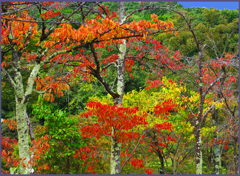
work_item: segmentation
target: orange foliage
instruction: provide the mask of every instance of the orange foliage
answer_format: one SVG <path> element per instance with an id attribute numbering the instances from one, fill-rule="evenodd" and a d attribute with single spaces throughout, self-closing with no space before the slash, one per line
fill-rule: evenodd
<path id="1" fill-rule="evenodd" d="M 16 128 L 17 130 L 17 122 L 15 120 L 11 120 L 3 119 L 3 123 L 8 123 L 8 126 L 10 130 L 14 130 Z"/>
<path id="2" fill-rule="evenodd" d="M 64 84 L 61 77 L 57 78 L 57 81 L 54 80 L 54 76 L 50 77 L 51 76 L 46 76 L 46 77 L 42 79 L 39 77 L 37 77 L 34 79 L 36 83 L 36 89 L 38 90 L 47 91 L 43 96 L 45 100 L 53 102 L 54 101 L 54 97 L 52 93 L 53 90 L 54 92 L 54 94 L 58 94 L 58 97 L 62 97 L 63 95 L 62 89 L 63 90 L 69 90 L 69 86 L 68 84 Z"/>

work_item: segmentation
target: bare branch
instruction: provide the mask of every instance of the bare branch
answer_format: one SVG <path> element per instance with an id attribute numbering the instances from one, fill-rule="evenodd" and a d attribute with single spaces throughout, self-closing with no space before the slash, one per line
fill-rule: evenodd
<path id="1" fill-rule="evenodd" d="M 211 48 L 214 52 L 217 58 L 218 58 L 218 55 L 216 49 L 217 51 L 217 48 L 214 42 L 210 39 L 208 35 L 207 36 L 207 37 L 213 46 L 213 48 Z M 218 50 L 218 52 L 219 52 L 219 51 Z"/>
<path id="2" fill-rule="evenodd" d="M 225 99 L 220 99 L 218 100 L 212 105 L 210 107 L 204 114 L 201 121 L 201 128 L 202 128 L 207 116 L 211 110 L 215 107 L 215 105 Z"/>
<path id="3" fill-rule="evenodd" d="M 24 43 L 23 48 L 27 46 L 28 45 L 30 41 L 30 37 L 32 33 L 31 32 L 33 28 L 33 27 L 32 23 L 29 29 L 28 34 Z"/>
<path id="4" fill-rule="evenodd" d="M 40 91 L 33 89 L 33 92 L 40 94 L 43 94 L 47 92 L 45 91 Z"/>
<path id="5" fill-rule="evenodd" d="M 29 6 L 24 7 L 10 12 L 6 12 L 0 14 L 3 16 L 4 15 L 8 15 L 20 12 L 21 11 L 31 7 L 34 5 L 35 5 L 35 3 Z M 19 4 L 17 5 L 21 5 L 23 4 Z M 2 16 L 2 18 L 3 18 L 3 17 Z"/>
<path id="6" fill-rule="evenodd" d="M 112 65 L 114 65 L 117 69 L 117 67 L 116 63 L 112 62 L 110 63 L 101 69 L 104 70 L 111 66 Z"/>
<path id="7" fill-rule="evenodd" d="M 213 86 L 219 81 L 220 81 L 221 78 L 223 78 L 222 75 L 215 80 L 215 81 L 210 84 L 210 86 L 208 86 L 208 87 L 204 94 L 203 93 L 203 98 L 205 98 L 208 93 Z"/>
<path id="8" fill-rule="evenodd" d="M 63 22 L 49 21 L 39 21 L 25 20 L 16 19 L 10 18 L 0 17 L 3 19 L 10 21 L 19 21 L 23 22 L 38 23 L 44 23 L 59 24 L 70 24 L 71 23 L 76 24 L 80 25 L 78 24 L 83 25 L 81 24 L 88 25 L 85 23 L 77 22 L 71 21 L 73 22 Z"/>
<path id="9" fill-rule="evenodd" d="M 8 81 L 14 89 L 17 88 L 16 84 L 12 78 L 8 73 L 6 69 L 4 68 L 1 69 L 3 74 L 4 74 Z"/>
<path id="10" fill-rule="evenodd" d="M 145 10 L 156 9 L 161 9 L 168 10 L 166 9 L 170 7 L 171 6 L 175 6 L 173 5 L 162 5 L 164 6 L 159 7 L 161 6 L 146 6 L 142 8 L 135 10 L 131 12 L 127 15 L 126 16 L 124 20 L 124 21 L 132 15 L 137 12 L 140 12 Z M 164 7 L 166 8 L 163 8 Z"/>
<path id="11" fill-rule="evenodd" d="M 104 12 L 108 18 L 108 15 L 105 9 L 106 8 L 104 8 L 98 4 L 97 4 Z"/>
<path id="12" fill-rule="evenodd" d="M 198 44 L 200 44 L 197 39 L 196 35 L 193 29 L 191 24 L 190 23 L 187 19 L 185 15 L 182 13 L 181 12 L 170 9 L 169 10 L 174 12 L 177 13 L 183 17 L 187 24 L 190 30 L 194 37 L 195 42 L 197 46 L 199 52 L 201 50 L 200 47 L 200 45 Z"/>
<path id="13" fill-rule="evenodd" d="M 129 156 L 127 160 L 126 159 L 122 166 L 120 172 L 121 173 L 123 169 L 127 162 L 131 159 L 135 152 L 135 151 L 140 143 L 142 139 L 142 136 L 145 135 L 145 134 L 147 130 L 145 129 L 139 139 L 135 147 L 132 151 L 130 156 Z"/>
<path id="14" fill-rule="evenodd" d="M 13 34 L 11 26 L 11 22 L 10 21 L 9 25 L 11 37 L 11 40 L 14 40 L 15 39 Z M 3 17 L 2 16 L 2 18 L 3 18 Z"/>

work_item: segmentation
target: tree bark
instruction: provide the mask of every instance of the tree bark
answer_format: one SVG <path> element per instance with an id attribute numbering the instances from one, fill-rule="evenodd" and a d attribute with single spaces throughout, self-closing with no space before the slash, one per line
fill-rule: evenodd
<path id="1" fill-rule="evenodd" d="M 237 147 L 238 141 L 237 143 L 237 138 L 234 138 L 234 166 L 235 174 L 239 174 L 239 171 L 238 168 L 239 170 L 238 165 L 238 160 Z"/>
<path id="2" fill-rule="evenodd" d="M 159 158 L 161 163 L 161 167 L 160 174 L 166 174 L 165 171 L 164 165 L 164 161 L 163 156 L 162 157 L 160 150 L 159 152 Z"/>
<path id="3" fill-rule="evenodd" d="M 111 139 L 112 137 L 111 146 L 111 153 L 110 174 L 120 174 L 121 167 L 120 162 L 120 157 L 121 147 L 121 143 L 118 143 L 117 140 L 114 135 L 115 131 L 113 128 L 112 133 Z"/>
<path id="4" fill-rule="evenodd" d="M 2 71 L 3 74 L 11 85 L 14 90 L 16 105 L 16 116 L 18 135 L 19 152 L 19 156 L 23 161 L 23 162 L 26 167 L 25 170 L 22 164 L 20 164 L 20 174 L 30 174 L 30 170 L 31 170 L 28 163 L 30 161 L 29 142 L 28 124 L 27 121 L 27 103 L 32 93 L 33 86 L 34 82 L 34 79 L 38 73 L 40 69 L 41 65 L 43 65 L 43 63 L 37 63 L 35 64 L 33 69 L 31 72 L 27 82 L 26 90 L 24 92 L 23 80 L 21 72 L 21 67 L 18 54 L 13 48 L 12 51 L 12 66 L 13 72 L 12 77 L 8 72 L 8 71 L 3 68 Z"/>
<path id="5" fill-rule="evenodd" d="M 194 136 L 195 134 L 195 138 L 196 152 L 196 174 L 202 174 L 202 143 L 200 133 L 201 130 L 199 126 L 199 122 L 200 121 L 196 120 L 195 132 Z"/>
<path id="6" fill-rule="evenodd" d="M 26 119 L 27 112 L 26 114 L 26 104 L 19 103 L 17 99 L 16 102 L 16 113 L 17 125 L 18 135 L 19 153 L 19 159 L 20 157 L 23 161 L 24 159 L 24 164 L 27 166 L 28 162 L 29 160 L 30 162 L 29 143 L 28 127 Z M 30 174 L 30 168 L 29 170 L 26 166 L 26 170 L 20 163 L 20 174 Z M 19 162 L 21 163 L 23 162 Z"/>
<path id="7" fill-rule="evenodd" d="M 124 91 L 125 81 L 125 65 L 126 45 L 126 40 L 122 40 L 124 44 L 120 44 L 119 48 L 119 52 L 118 56 L 119 56 L 117 63 L 117 94 L 120 96 L 114 99 L 114 104 L 117 105 L 121 105 Z M 112 130 L 111 143 L 112 141 L 111 148 L 111 153 L 110 170 L 110 174 L 120 174 L 121 168 L 120 151 L 121 153 L 121 142 L 120 144 L 117 140 L 117 136 L 115 136 L 116 130 L 115 132 L 114 126 Z M 124 19 L 125 13 L 125 4 L 124 2 L 120 2 L 120 9 L 119 14 L 121 22 L 122 23 Z"/>
<path id="8" fill-rule="evenodd" d="M 21 68 L 18 53 L 13 48 L 12 50 L 13 70 L 13 80 L 12 77 L 6 71 L 5 75 L 9 75 L 8 82 L 9 80 L 14 90 L 15 95 L 16 107 L 16 116 L 18 135 L 19 154 L 19 158 L 21 158 L 20 165 L 20 174 L 30 174 L 30 169 L 27 165 L 30 160 L 29 143 L 28 127 L 27 120 L 27 103 L 25 102 L 26 98 L 25 94 L 24 93 L 24 89 L 21 72 L 20 73 Z M 22 160 L 26 167 L 26 168 L 23 167 Z M 30 89 L 28 87 L 30 86 L 27 86 L 26 90 Z"/>
<path id="9" fill-rule="evenodd" d="M 219 167 L 220 157 L 220 153 L 219 144 L 217 144 L 218 139 L 217 132 L 214 132 L 215 143 L 213 147 L 214 164 L 214 174 L 219 174 Z M 213 116 L 213 126 L 217 126 L 218 124 L 218 110 L 216 109 L 212 110 L 214 111 L 212 118 Z"/>
<path id="10" fill-rule="evenodd" d="M 15 75 L 14 80 L 16 84 L 17 87 L 14 87 L 15 92 L 16 106 L 16 111 L 17 127 L 18 131 L 19 149 L 19 157 L 26 160 L 24 160 L 24 164 L 27 166 L 29 161 L 30 161 L 29 144 L 29 138 L 27 118 L 27 103 L 32 93 L 33 83 L 34 85 L 34 79 L 38 73 L 40 69 L 40 64 L 36 64 L 33 69 L 29 76 L 25 92 L 23 87 L 22 76 L 19 70 L 21 69 L 17 69 L 16 68 L 15 73 Z M 30 167 L 23 168 L 21 165 L 20 169 L 20 173 L 23 174 L 30 174 Z M 18 65 L 17 64 L 17 68 L 20 66 Z"/>
<path id="11" fill-rule="evenodd" d="M 70 156 L 67 156 L 67 174 L 70 174 Z"/>

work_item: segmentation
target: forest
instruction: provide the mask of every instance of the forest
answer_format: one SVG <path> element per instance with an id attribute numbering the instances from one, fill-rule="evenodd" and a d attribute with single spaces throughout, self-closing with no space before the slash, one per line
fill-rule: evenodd
<path id="1" fill-rule="evenodd" d="M 1 174 L 8 174 L 239 174 L 239 34 L 239 10 L 222 10 L 196 7 L 186 8 L 176 2 L 73 2 L 46 2 L 34 1 L 8 2 L 1 2 Z"/>

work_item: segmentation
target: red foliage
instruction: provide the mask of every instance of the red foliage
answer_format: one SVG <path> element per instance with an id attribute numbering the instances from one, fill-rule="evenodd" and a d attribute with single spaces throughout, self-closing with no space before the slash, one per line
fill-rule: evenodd
<path id="1" fill-rule="evenodd" d="M 125 132 L 128 130 L 138 125 L 145 125 L 147 124 L 146 119 L 146 112 L 145 112 L 141 115 L 137 115 L 138 109 L 137 107 L 133 108 L 125 108 L 115 105 L 112 106 L 108 105 L 101 104 L 100 102 L 95 102 L 91 101 L 87 103 L 87 107 L 91 109 L 87 112 L 81 115 L 82 117 L 84 116 L 88 118 L 88 116 L 98 116 L 98 123 L 96 123 L 90 126 L 86 126 L 81 129 L 83 137 L 91 137 L 95 136 L 98 138 L 102 137 L 104 135 L 111 136 L 111 131 L 113 126 L 117 130 L 115 136 L 116 137 L 117 137 L 119 142 L 124 143 L 130 141 L 131 139 L 138 138 L 139 136 L 137 132 Z"/>
<path id="2" fill-rule="evenodd" d="M 135 170 L 136 167 L 138 171 L 139 168 L 143 168 L 144 167 L 143 162 L 143 160 L 141 159 L 137 159 L 133 157 L 132 157 L 130 161 L 131 165 L 133 165 Z"/>
<path id="3" fill-rule="evenodd" d="M 51 9 L 50 11 L 45 12 L 47 13 L 41 14 L 41 17 L 44 19 L 54 18 L 55 16 L 59 16 L 60 15 L 60 11 L 54 13 Z"/>
<path id="4" fill-rule="evenodd" d="M 116 129 L 115 130 L 114 136 L 117 140 L 119 142 L 124 144 L 129 141 L 139 139 L 140 135 L 139 132 L 134 132 L 130 130 L 139 125 L 147 127 L 148 122 L 146 120 L 147 113 L 145 111 L 141 114 L 138 113 L 138 108 L 136 107 L 134 108 L 122 107 L 118 105 L 107 105 L 100 102 L 95 102 L 91 101 L 86 104 L 89 110 L 85 113 L 81 115 L 82 117 L 97 116 L 98 118 L 98 123 L 94 123 L 93 125 L 81 128 L 82 134 L 84 138 L 91 137 L 96 137 L 98 139 L 105 135 L 107 136 L 111 136 L 112 128 Z M 169 111 L 173 111 L 176 106 L 170 99 L 158 105 L 154 108 L 154 112 L 157 116 L 162 118 L 167 119 L 165 116 L 169 114 Z M 80 156 L 81 159 L 87 159 L 91 154 L 92 150 L 86 148 L 82 148 L 80 152 L 76 152 L 76 157 Z M 165 129 L 172 131 L 172 124 L 167 122 L 155 125 L 153 129 L 159 131 Z M 136 168 L 143 168 L 143 160 L 132 157 L 128 162 Z M 165 143 L 160 143 L 160 147 L 161 146 L 167 147 L 167 144 L 171 141 L 176 141 L 176 139 L 168 136 Z M 129 154 L 127 149 L 119 155 L 122 157 L 130 157 L 130 152 Z M 148 169 L 144 170 L 150 175 L 153 171 Z M 143 134 L 140 138 L 144 138 Z M 86 150 L 88 152 L 86 155 Z M 79 153 L 82 152 L 82 154 Z"/>
<path id="5" fill-rule="evenodd" d="M 18 165 L 18 161 L 15 159 L 14 158 L 12 153 L 13 151 L 13 145 L 17 145 L 18 142 L 17 139 L 12 139 L 9 137 L 5 137 L 1 136 L 1 156 L 6 163 L 6 167 L 10 168 L 10 167 L 14 166 L 14 167 Z"/>
<path id="6" fill-rule="evenodd" d="M 26 166 L 23 161 L 27 159 L 25 158 L 19 158 L 19 160 L 18 161 L 12 153 L 13 151 L 12 145 L 17 145 L 18 141 L 16 139 L 12 139 L 9 137 L 5 137 L 1 136 L 1 146 L 2 152 L 1 150 L 1 155 L 3 159 L 6 163 L 6 167 L 8 168 L 13 167 L 19 167 L 19 163 L 20 163 L 24 166 L 22 167 L 26 167 Z M 40 138 L 37 140 L 32 141 L 32 143 L 34 146 L 32 149 L 30 146 L 30 151 L 33 151 L 34 149 L 34 156 L 33 161 L 31 161 L 26 165 L 28 166 L 30 162 L 32 166 L 37 166 L 38 166 L 38 172 L 39 171 L 43 169 L 45 169 L 49 170 L 49 166 L 46 164 L 39 166 L 37 161 L 38 161 L 43 153 L 44 152 L 48 151 L 50 146 L 47 141 L 50 139 L 47 135 Z"/>
<path id="7" fill-rule="evenodd" d="M 215 60 L 211 60 L 211 62 L 207 64 L 206 62 L 205 66 L 206 67 L 202 69 L 203 75 L 204 90 L 206 90 L 206 88 L 215 82 L 219 77 L 223 76 L 224 75 L 220 75 L 220 71 L 222 67 L 223 68 L 227 71 L 227 69 L 231 69 L 234 56 L 235 55 L 227 54 L 227 52 L 225 57 L 218 58 Z M 237 81 L 236 80 L 236 79 L 238 76 L 239 75 L 231 76 L 227 74 L 227 77 L 223 85 L 221 85 L 220 80 L 216 82 L 212 88 L 212 90 L 218 90 L 222 87 L 220 86 L 226 87 L 230 87 L 228 86 Z M 231 94 L 231 90 L 226 89 L 227 92 L 224 92 L 222 93 L 226 96 L 230 96 Z M 209 65 L 210 65 L 212 69 L 208 69 Z M 198 83 L 199 81 L 200 80 L 195 81 Z M 199 73 L 196 74 L 199 75 Z"/>
<path id="8" fill-rule="evenodd" d="M 156 88 L 160 86 L 161 84 L 164 88 L 165 86 L 166 85 L 162 84 L 162 82 L 158 80 L 153 80 L 155 81 L 151 81 L 150 86 L 147 87 L 146 90 L 152 88 Z M 149 83 L 148 81 L 147 83 Z"/>
<path id="9" fill-rule="evenodd" d="M 144 169 L 144 171 L 148 174 L 152 174 L 153 170 L 151 169 Z"/>
<path id="10" fill-rule="evenodd" d="M 162 103 L 161 103 L 154 108 L 154 112 L 157 116 L 158 117 L 164 115 L 169 115 L 169 111 L 173 111 L 174 109 L 174 107 L 178 106 L 174 104 L 173 104 L 171 99 L 167 100 Z M 166 119 L 168 118 L 164 117 L 162 118 Z"/>
<path id="11" fill-rule="evenodd" d="M 84 163 L 82 167 L 87 166 L 86 172 L 92 172 L 90 173 L 94 174 L 94 169 L 93 169 L 100 160 L 98 159 L 97 158 L 98 154 L 96 150 L 96 147 L 92 146 L 89 146 L 85 147 L 80 147 L 78 151 L 77 149 L 75 152 L 74 158 L 80 157 L 78 158 L 81 159 Z"/>
<path id="12" fill-rule="evenodd" d="M 46 6 L 50 6 L 56 2 L 42 2 L 42 5 Z"/>

